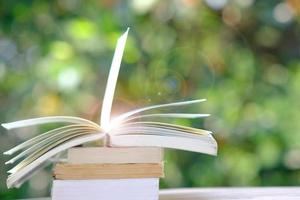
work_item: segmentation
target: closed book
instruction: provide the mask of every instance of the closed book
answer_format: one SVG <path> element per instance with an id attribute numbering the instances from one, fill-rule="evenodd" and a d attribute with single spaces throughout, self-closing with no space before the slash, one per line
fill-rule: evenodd
<path id="1" fill-rule="evenodd" d="M 140 178 L 159 178 L 164 176 L 163 163 L 147 163 L 125 164 L 57 164 L 54 169 L 54 178 L 61 180 L 76 180 L 99 179 L 117 179 Z"/>
<path id="2" fill-rule="evenodd" d="M 54 180 L 52 188 L 52 200 L 110 200 L 158 200 L 159 186 L 159 178 L 144 178 L 142 179 L 114 179 L 92 180 Z"/>
<path id="3" fill-rule="evenodd" d="M 68 163 L 77 164 L 82 164 L 103 163 L 101 164 L 108 163 L 159 163 L 163 161 L 163 151 L 161 148 L 151 147 L 122 147 L 118 148 L 98 147 L 79 147 L 77 148 L 72 148 L 68 150 L 68 156 L 67 154 Z"/>

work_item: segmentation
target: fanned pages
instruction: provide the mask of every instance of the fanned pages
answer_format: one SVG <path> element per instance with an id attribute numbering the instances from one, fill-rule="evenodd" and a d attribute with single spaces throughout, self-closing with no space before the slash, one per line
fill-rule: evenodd
<path id="1" fill-rule="evenodd" d="M 22 120 L 9 123 L 3 123 L 2 126 L 7 129 L 12 129 L 30 126 L 43 124 L 50 123 L 60 122 L 61 123 L 72 123 L 89 124 L 98 127 L 99 125 L 91 121 L 77 117 L 63 116 L 53 116 L 51 117 L 34 118 L 32 119 Z"/>
<path id="2" fill-rule="evenodd" d="M 61 116 L 44 117 L 24 120 L 1 124 L 5 129 L 15 129 L 30 126 L 39 126 L 50 123 L 58 123 L 63 126 L 48 131 L 34 137 L 3 153 L 6 155 L 15 155 L 4 164 L 12 164 L 17 163 L 13 168 L 8 171 L 9 175 L 7 181 L 8 188 L 20 186 L 25 181 L 32 176 L 34 172 L 48 163 L 56 155 L 72 147 L 86 143 L 96 141 L 102 141 L 94 144 L 102 144 L 108 147 L 158 147 L 178 149 L 216 155 L 217 151 L 217 144 L 212 136 L 210 131 L 184 126 L 166 123 L 162 123 L 156 120 L 163 118 L 184 118 L 186 119 L 207 117 L 210 114 L 188 113 L 147 113 L 147 111 L 152 111 L 180 106 L 187 106 L 200 103 L 206 101 L 206 99 L 202 99 L 155 105 L 149 106 L 124 113 L 110 120 L 110 117 L 114 94 L 122 58 L 129 29 L 118 39 L 110 70 L 103 101 L 100 119 L 100 124 L 79 117 Z"/>

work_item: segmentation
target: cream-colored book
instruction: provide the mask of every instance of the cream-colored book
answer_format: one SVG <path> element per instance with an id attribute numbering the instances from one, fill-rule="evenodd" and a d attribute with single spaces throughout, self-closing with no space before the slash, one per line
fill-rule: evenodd
<path id="1" fill-rule="evenodd" d="M 119 179 L 142 178 L 159 178 L 164 176 L 164 167 L 163 162 L 159 163 L 153 163 L 119 164 L 57 164 L 54 169 L 54 178 L 60 180 L 79 180 L 100 179 Z"/>
<path id="2" fill-rule="evenodd" d="M 163 152 L 162 148 L 150 147 L 122 147 L 118 148 L 100 147 L 79 147 L 77 148 L 72 148 L 68 150 L 67 159 L 69 164 L 89 164 L 102 163 L 100 164 L 110 163 L 108 164 L 116 163 L 120 164 L 125 163 L 159 163 L 163 161 Z"/>

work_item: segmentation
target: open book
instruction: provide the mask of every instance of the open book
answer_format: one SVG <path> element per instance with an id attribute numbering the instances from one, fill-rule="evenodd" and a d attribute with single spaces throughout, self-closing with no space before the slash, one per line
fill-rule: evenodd
<path id="1" fill-rule="evenodd" d="M 50 123 L 62 123 L 63 126 L 41 134 L 5 152 L 6 156 L 19 153 L 5 164 L 12 164 L 18 162 L 12 169 L 8 171 L 9 175 L 7 181 L 8 188 L 19 186 L 30 177 L 37 168 L 41 167 L 55 155 L 71 147 L 94 141 L 102 140 L 105 145 L 111 147 L 136 147 L 140 146 L 172 148 L 204 153 L 212 155 L 216 155 L 217 151 L 217 144 L 209 131 L 183 126 L 172 124 L 157 122 L 158 118 L 196 118 L 207 117 L 209 114 L 171 113 L 167 113 L 147 114 L 147 111 L 151 111 L 162 108 L 185 106 L 199 103 L 205 101 L 205 99 L 178 102 L 151 106 L 142 108 L 124 113 L 112 119 L 110 117 L 114 94 L 122 58 L 129 29 L 118 39 L 109 74 L 103 101 L 100 120 L 100 124 L 84 119 L 78 117 L 62 116 L 56 116 L 37 118 L 1 124 L 5 129 L 13 129 Z M 150 120 L 151 118 L 156 120 Z"/>

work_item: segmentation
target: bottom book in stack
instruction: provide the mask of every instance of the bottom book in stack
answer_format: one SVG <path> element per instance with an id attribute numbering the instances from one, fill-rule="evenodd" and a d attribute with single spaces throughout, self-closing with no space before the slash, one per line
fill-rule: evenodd
<path id="1" fill-rule="evenodd" d="M 157 200 L 158 198 L 159 178 L 140 178 L 138 179 L 113 179 L 91 180 L 53 180 L 52 197 L 53 200 L 80 200 L 78 199 L 87 200 L 102 200 L 100 199 L 107 200 Z"/>
<path id="2" fill-rule="evenodd" d="M 68 163 L 61 164 L 57 164 L 54 169 L 54 178 L 52 190 L 52 200 L 66 200 L 97 199 L 115 200 L 119 199 L 128 200 L 157 200 L 159 189 L 159 178 L 164 176 L 163 167 L 163 154 L 161 148 L 73 148 L 68 151 Z"/>

